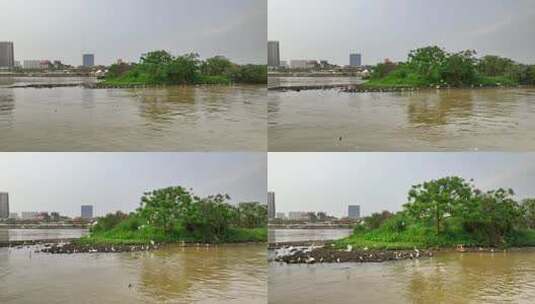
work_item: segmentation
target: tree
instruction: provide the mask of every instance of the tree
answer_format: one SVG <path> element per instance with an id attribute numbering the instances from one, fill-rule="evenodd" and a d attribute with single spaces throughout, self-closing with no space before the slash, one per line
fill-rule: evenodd
<path id="1" fill-rule="evenodd" d="M 475 66 L 476 62 L 475 56 L 476 52 L 471 50 L 467 50 L 458 53 L 449 55 L 446 60 L 443 66 L 441 73 L 441 78 L 449 84 L 456 86 L 471 84 L 475 83 L 476 77 L 476 70 Z"/>
<path id="2" fill-rule="evenodd" d="M 524 208 L 525 216 L 524 214 L 524 219 L 526 226 L 530 229 L 535 229 L 535 199 L 531 198 L 530 199 L 526 199 L 522 201 L 522 207 Z"/>
<path id="3" fill-rule="evenodd" d="M 483 234 L 487 242 L 491 245 L 497 245 L 505 243 L 505 238 L 515 230 L 515 226 L 519 224 L 524 213 L 521 207 L 513 198 L 514 192 L 510 189 L 506 190 L 502 188 L 478 194 L 475 199 L 477 202 L 477 209 L 472 213 L 470 217 L 464 217 L 464 226 L 466 231 L 473 234 Z"/>
<path id="4" fill-rule="evenodd" d="M 441 78 L 441 72 L 443 68 L 447 61 L 448 55 L 446 51 L 436 45 L 427 47 L 411 50 L 409 54 L 408 63 L 409 67 L 423 77 L 430 80 L 434 82 L 440 82 Z"/>
<path id="5" fill-rule="evenodd" d="M 408 196 L 408 203 L 403 206 L 407 209 L 408 214 L 420 220 L 426 220 L 432 222 L 435 227 L 435 231 L 437 235 L 441 233 L 444 219 L 445 217 L 453 215 L 458 207 L 463 204 L 471 198 L 473 186 L 460 177 L 447 177 L 413 186 L 410 190 Z"/>
<path id="6" fill-rule="evenodd" d="M 365 227 L 371 230 L 379 228 L 385 221 L 393 216 L 394 215 L 390 212 L 385 210 L 380 213 L 373 213 L 373 214 L 369 216 L 364 218 Z"/>
<path id="7" fill-rule="evenodd" d="M 239 218 L 238 219 L 237 226 L 245 228 L 254 228 L 265 227 L 267 224 L 267 205 L 256 202 L 245 202 L 239 204 L 238 209 Z"/>
<path id="8" fill-rule="evenodd" d="M 178 186 L 176 187 L 170 187 L 145 193 L 141 199 L 141 205 L 138 210 L 141 215 L 148 220 L 148 223 L 162 229 L 166 232 L 171 232 L 177 223 L 183 222 L 195 215 L 193 208 L 193 203 L 199 200 L 183 187 Z"/>
<path id="9" fill-rule="evenodd" d="M 159 50 L 157 51 L 153 51 L 142 55 L 140 62 L 142 64 L 150 64 L 157 65 L 166 64 L 170 63 L 173 59 L 173 57 L 171 54 L 164 50 Z"/>
<path id="10" fill-rule="evenodd" d="M 216 57 L 209 58 L 201 64 L 201 72 L 203 75 L 212 76 L 229 75 L 234 65 L 231 61 L 226 58 L 222 56 L 214 56 Z"/>

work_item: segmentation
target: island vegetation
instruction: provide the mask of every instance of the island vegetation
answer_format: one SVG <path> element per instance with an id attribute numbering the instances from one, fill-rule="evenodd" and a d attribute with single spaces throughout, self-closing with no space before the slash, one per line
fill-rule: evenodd
<path id="1" fill-rule="evenodd" d="M 139 62 L 130 64 L 124 63 L 118 63 L 114 64 L 110 67 L 106 76 L 101 85 L 106 86 L 158 85 L 187 85 L 210 84 L 222 84 L 226 85 L 235 83 L 248 84 L 267 84 L 267 66 L 263 65 L 240 65 L 233 63 L 225 57 L 221 56 L 212 57 L 205 60 L 201 60 L 198 54 L 193 53 L 175 56 L 163 50 L 159 50 L 142 55 Z"/>
<path id="2" fill-rule="evenodd" d="M 228 195 L 218 194 L 202 198 L 183 187 L 177 186 L 152 191 L 144 194 L 141 200 L 141 205 L 136 211 L 129 214 L 118 212 L 99 218 L 90 230 L 90 234 L 76 241 L 75 245 L 86 246 L 127 245 L 134 245 L 172 243 L 202 243 L 206 244 L 256 242 L 267 242 L 267 205 L 256 202 L 248 202 L 235 205 L 230 204 Z"/>
<path id="3" fill-rule="evenodd" d="M 412 186 L 408 193 L 408 201 L 403 207 L 402 211 L 395 213 L 384 211 L 364 218 L 362 222 L 356 226 L 352 235 L 344 239 L 336 241 L 332 245 L 338 248 L 346 248 L 350 246 L 354 248 L 403 250 L 418 248 L 423 249 L 456 247 L 460 245 L 467 248 L 471 247 L 498 248 L 535 246 L 535 199 L 526 199 L 519 202 L 515 199 L 513 189 L 500 189 L 484 192 L 476 188 L 472 181 L 467 181 L 460 177 L 446 177 Z"/>
<path id="4" fill-rule="evenodd" d="M 477 59 L 475 50 L 467 50 L 459 52 L 448 52 L 439 46 L 430 46 L 413 50 L 409 53 L 407 61 L 397 63 L 386 61 L 377 65 L 373 68 L 368 81 L 363 87 L 371 89 L 386 88 L 455 87 L 487 87 L 529 85 L 535 85 L 535 65 L 528 65 L 517 63 L 510 59 L 497 56 L 488 55 Z"/>

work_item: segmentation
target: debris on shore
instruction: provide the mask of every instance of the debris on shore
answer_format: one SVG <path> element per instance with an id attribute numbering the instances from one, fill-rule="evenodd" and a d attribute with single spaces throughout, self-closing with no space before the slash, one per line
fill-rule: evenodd
<path id="1" fill-rule="evenodd" d="M 433 256 L 432 250 L 420 250 L 416 248 L 412 250 L 378 250 L 365 248 L 363 249 L 355 249 L 349 246 L 345 249 L 341 249 L 325 247 L 295 247 L 291 246 L 276 250 L 274 261 L 278 262 L 282 262 L 290 264 L 304 264 L 327 263 L 345 263 L 349 262 L 366 263 L 370 262 L 375 263 L 412 259 L 416 259 Z"/>
<path id="2" fill-rule="evenodd" d="M 67 243 L 47 244 L 46 243 L 40 251 L 44 253 L 59 254 L 91 253 L 115 253 L 126 252 L 143 251 L 147 251 L 154 250 L 159 248 L 159 244 L 152 242 L 148 244 L 144 245 L 86 245 L 71 242 Z"/>

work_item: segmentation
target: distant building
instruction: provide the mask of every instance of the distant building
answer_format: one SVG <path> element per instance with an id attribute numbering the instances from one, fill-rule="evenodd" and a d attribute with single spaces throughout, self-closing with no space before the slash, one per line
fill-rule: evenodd
<path id="1" fill-rule="evenodd" d="M 278 219 L 284 219 L 282 220 L 286 219 L 286 217 L 285 213 L 281 212 L 277 212 L 275 217 Z"/>
<path id="2" fill-rule="evenodd" d="M 279 67 L 280 65 L 280 53 L 279 42 L 277 41 L 268 41 L 268 66 L 271 67 Z"/>
<path id="3" fill-rule="evenodd" d="M 92 219 L 93 217 L 93 206 L 91 205 L 82 205 L 81 208 L 81 217 L 85 219 Z"/>
<path id="4" fill-rule="evenodd" d="M 306 221 L 310 219 L 309 213 L 307 212 L 299 211 L 295 211 L 293 212 L 289 212 L 288 215 L 288 219 L 291 220 Z"/>
<path id="5" fill-rule="evenodd" d="M 289 68 L 288 62 L 284 60 L 281 60 L 280 63 L 280 67 L 285 68 Z"/>
<path id="6" fill-rule="evenodd" d="M 9 194 L 5 192 L 0 192 L 0 218 L 5 219 L 9 218 L 10 214 L 9 209 Z"/>
<path id="7" fill-rule="evenodd" d="M 362 66 L 362 55 L 359 53 L 352 53 L 354 54 L 350 54 L 350 66 L 354 67 L 358 67 Z"/>
<path id="8" fill-rule="evenodd" d="M 94 54 L 83 54 L 83 66 L 86 67 L 93 67 L 95 64 Z"/>
<path id="9" fill-rule="evenodd" d="M 360 205 L 349 205 L 348 208 L 348 217 L 352 219 L 359 219 L 360 217 Z"/>
<path id="10" fill-rule="evenodd" d="M 15 66 L 14 53 L 14 46 L 13 42 L 0 42 L 0 68 L 12 68 Z"/>
<path id="11" fill-rule="evenodd" d="M 18 213 L 13 213 L 13 212 L 9 214 L 9 218 L 12 219 L 18 219 L 19 217 L 18 218 Z"/>
<path id="12" fill-rule="evenodd" d="M 275 218 L 276 213 L 275 200 L 275 193 L 273 192 L 268 192 L 267 203 L 268 201 L 268 219 L 272 219 Z"/>
<path id="13" fill-rule="evenodd" d="M 21 68 L 22 66 L 20 61 L 15 61 L 14 63 L 14 67 L 17 68 Z"/>
<path id="14" fill-rule="evenodd" d="M 38 212 L 28 211 L 26 212 L 21 212 L 21 218 L 25 220 L 30 220 L 37 219 L 37 218 L 39 214 Z"/>
<path id="15" fill-rule="evenodd" d="M 59 212 L 51 212 L 50 215 L 50 220 L 54 222 L 59 222 L 61 219 Z"/>
<path id="16" fill-rule="evenodd" d="M 295 69 L 306 69 L 307 65 L 307 60 L 291 60 L 290 63 L 290 68 Z"/>
<path id="17" fill-rule="evenodd" d="M 23 63 L 23 69 L 35 69 L 35 70 L 44 68 L 44 65 L 42 65 L 43 60 L 24 60 Z"/>

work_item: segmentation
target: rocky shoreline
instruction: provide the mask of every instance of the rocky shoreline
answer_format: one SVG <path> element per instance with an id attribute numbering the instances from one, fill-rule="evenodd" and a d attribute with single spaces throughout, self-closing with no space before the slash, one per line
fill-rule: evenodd
<path id="1" fill-rule="evenodd" d="M 327 85 L 310 85 L 292 86 L 270 87 L 267 90 L 274 91 L 280 91 L 282 92 L 293 91 L 297 92 L 309 90 L 331 90 L 336 89 L 342 93 L 377 93 L 400 92 L 413 92 L 423 90 L 431 90 L 454 89 L 463 89 L 463 87 L 454 87 L 442 85 L 436 85 L 425 87 L 398 86 L 396 87 L 371 87 L 364 84 L 331 84 Z M 466 89 L 474 89 L 497 88 L 507 88 L 522 87 L 520 86 L 486 86 L 482 85 L 476 86 L 470 86 L 464 88 Z"/>
<path id="2" fill-rule="evenodd" d="M 118 253 L 125 252 L 144 251 L 148 251 L 157 249 L 161 246 L 154 242 L 144 245 L 82 245 L 71 242 L 67 243 L 47 244 L 46 243 L 40 252 L 53 254 L 65 254 L 88 253 Z"/>
<path id="3" fill-rule="evenodd" d="M 416 259 L 433 256 L 433 251 L 429 250 L 421 250 L 417 249 L 411 250 L 392 250 L 358 249 L 353 249 L 349 245 L 347 249 L 340 249 L 325 247 L 311 247 L 305 248 L 289 247 L 277 252 L 274 261 L 290 264 L 305 264 L 328 263 L 379 263 L 389 261 L 395 261 L 411 259 Z"/>

